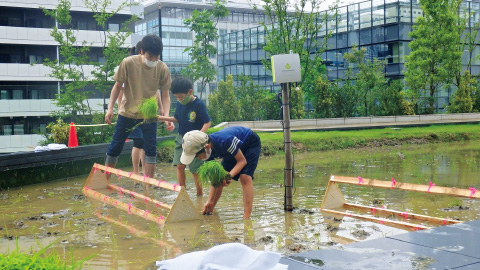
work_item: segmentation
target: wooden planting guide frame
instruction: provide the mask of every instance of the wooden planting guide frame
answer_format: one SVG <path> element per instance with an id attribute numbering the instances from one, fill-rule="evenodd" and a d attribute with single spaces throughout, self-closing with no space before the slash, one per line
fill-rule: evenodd
<path id="1" fill-rule="evenodd" d="M 461 221 L 435 217 L 380 208 L 355 204 L 346 202 L 338 184 L 351 184 L 372 187 L 428 193 L 480 199 L 480 193 L 475 188 L 465 189 L 437 186 L 434 184 L 425 185 L 397 182 L 392 178 L 392 182 L 358 177 L 337 176 L 331 175 L 324 198 L 321 205 L 321 211 L 333 214 L 353 217 L 354 218 L 390 225 L 410 228 L 415 230 L 424 229 L 428 229 L 429 227 L 417 224 L 395 220 L 380 218 L 373 216 L 350 213 L 341 208 L 346 208 L 364 211 L 371 211 L 375 213 L 397 216 L 417 220 L 421 220 L 445 225 L 449 225 L 463 222 Z"/>
<path id="2" fill-rule="evenodd" d="M 155 179 L 123 171 L 119 169 L 108 167 L 95 163 L 91 171 L 83 188 L 83 192 L 87 197 L 92 198 L 126 211 L 129 213 L 160 224 L 200 219 L 201 216 L 190 199 L 184 187 L 177 184 L 172 184 L 165 181 Z M 158 187 L 163 190 L 167 190 L 177 193 L 175 201 L 172 205 L 158 201 L 145 195 L 123 188 L 117 185 L 111 184 L 107 178 L 120 180 L 123 176 L 126 181 L 133 181 L 142 183 L 146 185 L 151 185 L 151 192 L 154 192 L 153 187 Z M 125 195 L 131 198 L 130 204 L 123 202 L 105 194 L 105 193 L 116 191 L 121 196 Z M 140 201 L 144 202 L 145 206 L 155 210 L 150 211 L 147 209 L 143 210 L 133 205 L 134 201 L 138 203 Z M 168 211 L 166 218 L 161 214 L 161 211 Z"/>

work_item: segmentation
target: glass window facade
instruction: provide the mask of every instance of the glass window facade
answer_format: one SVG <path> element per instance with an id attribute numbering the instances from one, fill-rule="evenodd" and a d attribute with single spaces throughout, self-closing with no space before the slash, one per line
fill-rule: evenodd
<path id="1" fill-rule="evenodd" d="M 31 117 L 27 118 L 21 117 L 0 117 L 0 136 L 19 135 L 28 134 L 32 134 L 45 133 L 47 124 L 56 120 L 54 117 L 44 116 L 40 116 L 38 117 Z"/>
<path id="2" fill-rule="evenodd" d="M 371 0 L 338 8 L 337 16 L 329 15 L 325 25 L 318 32 L 319 38 L 323 38 L 328 32 L 333 35 L 327 39 L 327 50 L 323 57 L 329 79 L 334 80 L 344 77 L 347 64 L 343 57 L 346 52 L 350 52 L 353 46 L 367 49 L 366 59 L 380 59 L 386 61 L 385 73 L 388 78 L 403 78 L 406 57 L 410 52 L 408 45 L 411 39 L 408 35 L 412 28 L 413 24 L 417 18 L 424 15 L 417 0 Z M 264 30 L 262 26 L 245 30 L 222 35 L 219 39 L 218 63 L 219 69 L 219 79 L 224 79 L 226 75 L 232 74 L 234 77 L 244 73 L 250 75 L 258 85 L 272 86 L 272 79 L 269 71 L 264 70 L 261 60 L 266 58 L 265 52 L 261 49 L 264 44 Z M 480 21 L 480 3 L 464 1 L 462 13 L 469 14 L 468 27 L 473 26 Z M 475 57 L 480 54 L 480 48 L 477 47 L 471 54 L 466 52 L 462 60 L 464 65 L 471 59 L 473 63 L 471 73 L 475 75 L 480 74 L 480 60 Z M 451 95 L 452 91 L 446 90 L 439 93 L 439 100 L 446 99 Z M 476 42 L 480 46 L 480 34 Z"/>
<path id="3" fill-rule="evenodd" d="M 195 1 L 187 0 L 192 4 L 180 7 L 175 3 L 163 2 L 160 13 L 160 19 L 156 3 L 154 9 L 146 7 L 145 18 L 135 24 L 135 33 L 142 36 L 149 34 L 161 34 L 164 47 L 162 55 L 162 60 L 168 65 L 173 77 L 178 74 L 191 63 L 191 58 L 185 50 L 187 48 L 193 45 L 194 35 L 184 23 L 184 20 L 191 17 L 194 10 L 202 10 L 205 8 L 211 8 L 211 5 L 207 5 L 200 1 Z M 227 51 L 234 53 L 231 57 L 222 58 L 221 62 L 230 64 L 237 61 L 248 61 L 257 60 L 262 54 L 257 52 L 259 39 L 259 30 L 247 28 L 259 25 L 260 22 L 265 20 L 265 16 L 259 11 L 242 7 L 244 11 L 240 12 L 238 8 L 235 4 L 227 4 L 226 8 L 230 10 L 229 16 L 220 19 L 217 25 L 220 37 L 217 46 L 218 50 Z M 215 63 L 219 62 L 215 55 L 211 55 L 211 61 Z M 212 82 L 208 87 L 210 91 L 217 86 Z M 231 32 L 239 30 L 237 29 L 248 29 L 246 32 Z M 250 54 L 245 52 L 252 49 L 256 51 Z M 228 36 L 228 44 L 222 41 L 227 40 L 224 36 Z M 224 74 L 225 70 L 218 70 L 218 72 Z M 159 31 L 158 25 L 161 25 L 161 31 Z M 199 89 L 194 89 L 198 93 Z M 198 84 L 194 84 L 195 88 Z"/>
<path id="4" fill-rule="evenodd" d="M 33 99 L 54 99 L 59 87 L 55 84 L 49 83 L 33 83 L 28 85 L 20 84 L 9 84 L 8 82 L 0 83 L 0 100 L 10 100 Z"/>

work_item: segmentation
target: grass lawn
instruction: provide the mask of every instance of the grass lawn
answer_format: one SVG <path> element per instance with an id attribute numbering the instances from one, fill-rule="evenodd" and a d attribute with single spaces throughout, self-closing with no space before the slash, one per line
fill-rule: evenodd
<path id="1" fill-rule="evenodd" d="M 316 151 L 353 148 L 392 146 L 406 144 L 418 144 L 476 140 L 480 139 L 480 124 L 445 124 L 416 127 L 373 128 L 353 130 L 336 130 L 314 131 L 291 131 L 292 146 L 293 152 Z M 283 152 L 283 132 L 259 132 L 258 134 L 261 139 L 263 155 L 272 155 Z M 170 161 L 173 157 L 174 140 L 169 140 L 158 143 L 158 150 L 161 161 Z M 210 133 L 217 130 L 209 130 Z"/>

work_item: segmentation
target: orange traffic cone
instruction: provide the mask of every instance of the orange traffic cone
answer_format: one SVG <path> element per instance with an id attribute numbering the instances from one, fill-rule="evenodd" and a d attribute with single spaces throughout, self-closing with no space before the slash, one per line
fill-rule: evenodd
<path id="1" fill-rule="evenodd" d="M 71 122 L 70 125 L 70 130 L 69 134 L 68 147 L 77 147 L 78 145 L 78 143 L 76 131 L 75 127 L 74 122 Z"/>

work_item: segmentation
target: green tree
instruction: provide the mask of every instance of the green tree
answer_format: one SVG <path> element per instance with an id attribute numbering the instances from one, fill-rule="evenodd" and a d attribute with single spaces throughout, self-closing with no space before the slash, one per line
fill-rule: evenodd
<path id="1" fill-rule="evenodd" d="M 57 118 L 57 122 L 50 122 L 46 127 L 46 129 L 51 132 L 45 135 L 47 142 L 47 143 L 54 142 L 54 143 L 67 144 L 68 140 L 70 125 L 64 122 L 61 118 Z"/>
<path id="2" fill-rule="evenodd" d="M 377 109 L 375 115 L 413 115 L 413 104 L 406 98 L 406 94 L 403 89 L 404 85 L 402 81 L 397 79 L 398 80 L 390 80 L 389 84 L 385 87 L 380 89 L 377 94 L 378 104 Z"/>
<path id="3" fill-rule="evenodd" d="M 356 108 L 357 101 L 358 99 L 354 84 L 352 79 L 348 79 L 349 75 L 348 76 L 349 71 L 347 69 L 346 74 L 347 79 L 341 80 L 337 80 L 332 86 L 332 91 L 334 95 L 333 101 L 334 111 L 334 117 L 343 117 L 341 118 L 358 116 Z"/>
<path id="4" fill-rule="evenodd" d="M 408 95 L 414 98 L 423 95 L 427 97 L 427 105 L 426 113 L 433 113 L 435 109 L 435 95 L 441 87 L 448 86 L 459 72 L 461 68 L 461 58 L 463 53 L 458 50 L 460 35 L 459 20 L 459 8 L 462 0 L 420 0 L 421 7 L 424 13 L 423 17 L 418 18 L 409 35 L 413 39 L 409 44 L 411 52 L 406 58 L 406 64 L 405 81 L 412 92 Z M 418 113 L 418 104 L 416 104 L 415 112 Z"/>
<path id="5" fill-rule="evenodd" d="M 235 88 L 235 95 L 237 100 L 240 105 L 240 119 L 236 119 L 238 120 L 251 121 L 255 120 L 266 119 L 268 107 L 269 98 L 268 91 L 255 84 L 250 76 L 240 75 L 238 77 L 238 84 Z"/>
<path id="6" fill-rule="evenodd" d="M 472 97 L 473 103 L 472 111 L 475 112 L 480 112 L 480 81 L 477 79 L 474 84 L 473 87 Z"/>
<path id="7" fill-rule="evenodd" d="M 461 73 L 461 68 L 457 74 L 456 81 L 457 91 L 461 89 L 461 93 L 455 93 L 452 99 L 451 104 L 447 107 L 447 111 L 452 112 L 464 112 L 479 111 L 480 107 L 480 97 L 476 88 L 478 83 L 477 80 L 478 76 L 472 76 L 469 71 L 471 70 L 473 60 L 475 60 L 474 55 L 474 51 L 478 46 L 476 40 L 479 32 L 480 22 L 475 23 L 472 25 L 473 20 L 469 20 L 469 18 L 473 17 L 475 12 L 461 9 L 458 23 L 461 39 L 459 43 L 459 50 L 467 60 L 466 66 L 463 76 Z M 470 108 L 469 102 L 471 102 L 472 108 Z M 464 28 L 468 25 L 468 29 Z"/>
<path id="8" fill-rule="evenodd" d="M 478 35 L 478 31 L 480 26 L 480 21 L 472 25 L 473 20 L 470 21 L 469 18 L 474 17 L 475 11 L 471 12 L 468 12 L 468 9 L 460 7 L 459 12 L 458 25 L 459 37 L 460 39 L 458 43 L 458 51 L 462 54 L 464 58 L 468 59 L 466 65 L 466 70 L 471 70 L 472 63 L 475 59 L 474 58 L 474 52 L 478 45 L 476 41 Z M 462 78 L 462 74 L 461 73 L 462 69 L 460 68 L 457 73 L 455 85 L 458 87 Z"/>
<path id="9" fill-rule="evenodd" d="M 326 51 L 326 40 L 332 33 L 322 33 L 326 24 L 329 12 L 323 11 L 322 1 L 312 0 L 293 1 L 285 0 L 262 0 L 262 6 L 268 19 L 261 23 L 265 31 L 265 45 L 263 49 L 269 56 L 281 54 L 287 54 L 291 52 L 299 54 L 301 66 L 301 80 L 298 84 L 300 91 L 304 91 L 307 100 L 311 100 L 314 96 L 314 88 L 315 82 L 318 76 L 325 73 L 325 69 L 321 55 Z M 305 96 L 299 92 L 290 98 L 292 99 L 292 104 L 298 104 L 304 107 L 303 102 L 294 99 Z M 261 60 L 267 69 L 271 69 L 270 58 Z M 291 111 L 300 112 L 301 108 L 295 108 L 291 105 Z M 305 114 L 295 113 L 291 116 L 295 118 Z M 322 39 L 320 35 L 325 35 Z"/>
<path id="10" fill-rule="evenodd" d="M 337 80 L 331 84 L 331 88 L 333 99 L 334 117 L 349 117 L 358 116 L 357 108 L 357 104 L 359 99 L 358 95 L 354 81 L 355 79 L 354 64 L 349 64 L 345 72 L 345 76 L 341 79 Z"/>
<path id="11" fill-rule="evenodd" d="M 281 102 L 279 102 L 277 95 L 273 93 L 269 93 L 268 91 L 265 91 L 266 93 L 264 97 L 265 98 L 265 102 L 263 104 L 262 114 L 260 116 L 260 120 L 280 120 L 281 118 L 282 113 L 281 108 Z"/>
<path id="12" fill-rule="evenodd" d="M 233 75 L 228 75 L 225 81 L 221 80 L 218 84 L 218 89 L 213 92 L 209 97 L 208 111 L 212 119 L 212 124 L 218 124 L 222 122 L 236 121 L 239 120 L 240 110 L 240 104 L 236 101 L 234 92 Z"/>
<path id="13" fill-rule="evenodd" d="M 330 118 L 335 116 L 335 109 L 333 105 L 335 101 L 334 100 L 334 93 L 333 88 L 331 83 L 326 76 L 319 76 L 315 83 L 314 94 L 312 97 L 312 102 L 314 109 L 315 117 L 324 118 Z"/>
<path id="14" fill-rule="evenodd" d="M 458 88 L 453 95 L 451 103 L 447 108 L 448 113 L 468 113 L 472 112 L 473 106 L 473 100 L 472 95 L 474 91 L 475 79 L 471 77 L 469 72 L 470 71 L 466 70 L 460 80 L 460 84 L 459 84 Z"/>
<path id="15" fill-rule="evenodd" d="M 386 87 L 387 83 L 384 72 L 383 73 L 385 63 L 377 59 L 365 59 L 366 52 L 365 48 L 358 49 L 354 46 L 351 53 L 345 53 L 343 57 L 348 61 L 349 69 L 353 67 L 358 70 L 355 75 L 355 82 L 354 86 L 357 98 L 357 111 L 359 114 L 364 116 L 375 115 L 378 110 L 377 107 L 378 96 L 380 91 Z"/>
<path id="16" fill-rule="evenodd" d="M 321 11 L 323 1 L 309 0 L 296 1 L 280 0 L 262 0 L 262 6 L 265 10 L 267 20 L 261 23 L 265 31 L 265 45 L 263 49 L 268 55 L 287 54 L 291 52 L 299 54 L 302 68 L 302 80 L 299 84 L 302 89 L 309 94 L 313 91 L 313 83 L 319 75 L 325 72 L 325 70 L 321 56 L 326 51 L 326 38 L 332 34 L 328 33 L 324 38 L 318 38 L 326 22 L 328 12 Z M 271 69 L 271 63 L 269 58 L 261 60 L 267 69 Z"/>
<path id="17" fill-rule="evenodd" d="M 84 0 L 85 5 L 94 13 L 94 18 L 97 24 L 101 28 L 102 61 L 95 61 L 92 63 L 95 67 L 91 74 L 92 74 L 93 78 L 90 82 L 103 94 L 104 104 L 104 115 L 106 111 L 106 98 L 110 92 L 114 83 L 112 78 L 115 73 L 115 69 L 128 54 L 128 48 L 126 43 L 127 39 L 132 33 L 132 31 L 129 27 L 137 18 L 137 16 L 133 16 L 128 20 L 122 23 L 119 31 L 111 31 L 108 26 L 108 22 L 123 9 L 136 5 L 138 3 L 125 1 L 111 9 L 111 0 L 91 1 L 93 0 Z"/>
<path id="18" fill-rule="evenodd" d="M 201 11 L 194 9 L 190 18 L 184 20 L 184 24 L 189 27 L 195 36 L 192 46 L 185 49 L 191 58 L 191 63 L 181 72 L 184 75 L 191 78 L 193 82 L 200 80 L 201 87 L 200 98 L 202 99 L 203 90 L 209 82 L 216 80 L 216 71 L 214 66 L 210 59 L 211 55 L 216 55 L 217 51 L 216 47 L 212 44 L 218 39 L 218 31 L 216 27 L 220 19 L 228 16 L 229 12 L 220 0 L 217 0 L 213 5 L 213 9 L 205 9 Z"/>
<path id="19" fill-rule="evenodd" d="M 110 32 L 107 26 L 113 16 L 122 10 L 133 5 L 125 1 L 111 10 L 111 0 L 92 1 L 84 0 L 85 6 L 92 10 L 98 27 L 102 28 L 102 54 L 104 61 L 100 62 L 96 60 L 92 62 L 88 54 L 91 44 L 77 39 L 78 31 L 73 29 L 70 11 L 71 4 L 70 0 L 60 0 L 55 10 L 44 9 L 44 13 L 58 21 L 58 26 L 52 28 L 51 34 L 59 45 L 60 59 L 45 59 L 44 64 L 52 69 L 51 76 L 61 81 L 61 89 L 60 94 L 56 96 L 56 105 L 62 109 L 55 114 L 64 119 L 70 118 L 78 124 L 103 123 L 104 118 L 103 114 L 92 112 L 88 100 L 91 93 L 92 86 L 106 95 L 113 85 L 112 77 L 116 67 L 128 53 L 128 47 L 125 43 L 127 38 L 133 32 L 126 27 L 137 17 L 133 15 L 130 20 L 124 22 L 119 32 Z M 102 126 L 78 129 L 77 136 L 80 144 L 100 143 L 110 140 L 114 128 Z M 96 68 L 88 74 L 82 69 L 87 65 L 92 65 Z"/>
<path id="20" fill-rule="evenodd" d="M 88 53 L 89 49 L 85 41 L 76 40 L 78 31 L 72 29 L 72 18 L 70 12 L 71 4 L 69 0 L 59 0 L 56 10 L 51 10 L 43 9 L 45 14 L 56 20 L 58 26 L 53 27 L 50 34 L 59 45 L 59 53 L 60 59 L 44 59 L 43 64 L 53 70 L 48 75 L 59 80 L 61 84 L 61 89 L 59 94 L 57 94 L 55 99 L 56 105 L 63 109 L 57 113 L 61 116 L 66 117 L 71 116 L 74 120 L 77 114 L 91 114 L 91 108 L 86 101 L 90 93 L 85 89 L 89 83 L 87 79 L 82 65 L 87 65 L 89 61 Z"/>
<path id="21" fill-rule="evenodd" d="M 290 90 L 289 94 L 290 98 L 290 117 L 293 119 L 302 119 L 305 117 L 305 113 L 304 96 L 302 89 L 299 87 L 291 87 Z"/>

